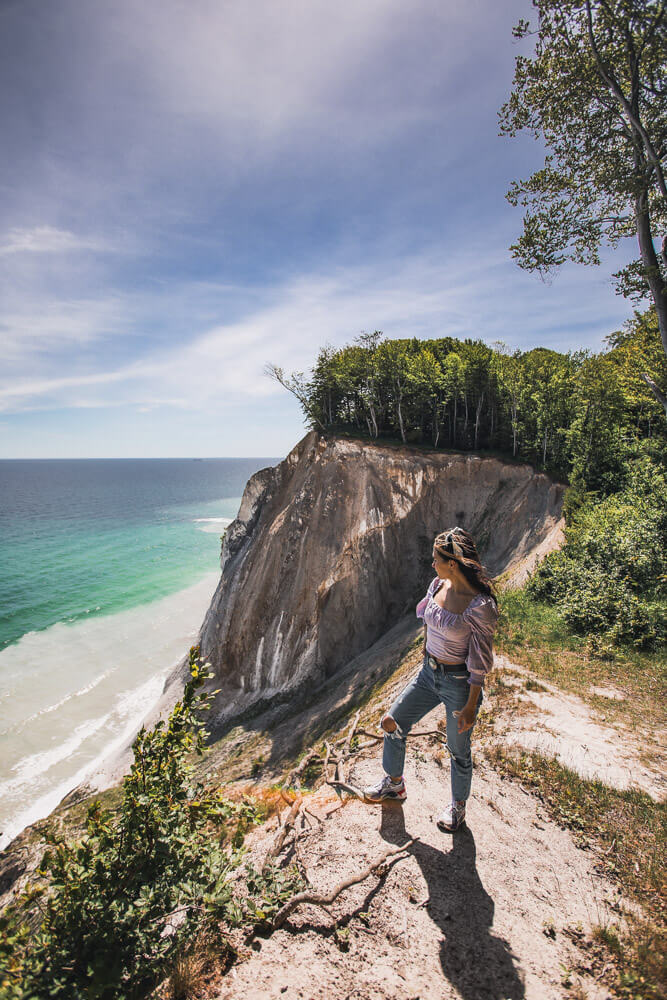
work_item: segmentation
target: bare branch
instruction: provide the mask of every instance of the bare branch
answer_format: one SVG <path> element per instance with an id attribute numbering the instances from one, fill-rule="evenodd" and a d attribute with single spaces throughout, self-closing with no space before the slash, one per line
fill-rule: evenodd
<path id="1" fill-rule="evenodd" d="M 338 780 L 330 780 L 326 782 L 326 784 L 338 790 L 348 792 L 348 793 L 357 797 L 363 801 L 365 798 L 363 791 L 357 787 L 346 782 Z"/>
<path id="2" fill-rule="evenodd" d="M 303 903 L 309 903 L 323 907 L 330 906 L 342 892 L 354 885 L 366 880 L 391 857 L 402 853 L 410 848 L 420 838 L 413 838 L 400 847 L 390 849 L 385 852 L 363 871 L 357 875 L 349 877 L 336 885 L 332 891 L 326 894 L 307 890 L 297 894 L 290 900 L 283 905 L 274 918 L 273 923 L 274 930 L 279 928 L 296 908 Z"/>
<path id="3" fill-rule="evenodd" d="M 304 757 L 300 763 L 289 772 L 283 783 L 282 788 L 285 789 L 291 787 L 295 780 L 297 781 L 297 791 L 300 787 L 300 779 L 310 763 L 316 759 L 320 759 L 321 756 L 318 750 L 312 750 Z"/>
<path id="4" fill-rule="evenodd" d="M 289 377 L 284 374 L 283 369 L 273 364 L 266 364 L 264 368 L 264 373 L 275 380 L 297 398 L 307 416 L 325 432 L 325 427 L 316 415 L 313 410 L 304 387 L 299 381 L 300 376 L 293 375 Z"/>
<path id="5" fill-rule="evenodd" d="M 267 853 L 262 869 L 263 872 L 267 867 L 271 860 L 278 856 L 283 846 L 288 833 L 293 826 L 302 804 L 302 796 L 298 795 L 293 804 L 282 828 L 275 839 L 273 844 Z"/>
<path id="6" fill-rule="evenodd" d="M 442 741 L 446 742 L 446 736 L 439 730 L 428 730 L 430 731 L 411 732 L 406 735 L 406 739 L 411 739 L 429 736 L 438 736 Z M 358 729 L 356 733 L 363 735 L 376 741 L 383 741 L 384 735 L 374 734 L 362 729 Z"/>

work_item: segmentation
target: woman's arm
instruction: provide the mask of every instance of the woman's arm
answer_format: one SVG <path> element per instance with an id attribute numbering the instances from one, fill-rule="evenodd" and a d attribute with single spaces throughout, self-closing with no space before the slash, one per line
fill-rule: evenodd
<path id="1" fill-rule="evenodd" d="M 478 602 L 462 615 L 471 628 L 471 632 L 466 662 L 470 676 L 468 701 L 462 710 L 455 714 L 458 720 L 458 732 L 464 732 L 474 725 L 477 707 L 485 679 L 493 664 L 493 641 L 498 615 L 497 605 L 492 597 Z"/>
<path id="2" fill-rule="evenodd" d="M 458 732 L 461 733 L 471 728 L 475 724 L 476 710 L 482 688 L 480 685 L 470 683 L 469 688 L 469 693 L 468 700 L 464 708 L 459 711 L 454 711 L 454 715 L 458 721 Z"/>

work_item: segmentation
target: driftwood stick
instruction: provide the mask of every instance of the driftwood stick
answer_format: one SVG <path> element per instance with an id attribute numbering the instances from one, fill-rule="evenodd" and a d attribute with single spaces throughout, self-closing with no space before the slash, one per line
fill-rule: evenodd
<path id="1" fill-rule="evenodd" d="M 284 787 L 280 791 L 280 795 L 284 802 L 291 808 L 294 803 L 295 798 L 290 798 L 287 793 Z"/>
<path id="2" fill-rule="evenodd" d="M 353 721 L 347 734 L 345 740 L 342 753 L 343 760 L 338 766 L 338 771 L 337 778 L 342 782 L 347 781 L 346 764 L 350 754 L 350 745 L 360 718 L 361 711 L 359 709 L 355 715 Z"/>
<path id="3" fill-rule="evenodd" d="M 329 764 L 333 751 L 331 744 L 329 742 L 325 742 L 325 747 L 326 751 L 324 763 L 323 768 L 323 773 L 325 780 L 329 781 L 329 773 L 328 768 Z"/>
<path id="4" fill-rule="evenodd" d="M 354 885 L 364 881 L 392 856 L 397 855 L 407 850 L 419 839 L 414 837 L 399 848 L 391 848 L 373 862 L 363 871 L 357 875 L 352 876 L 336 885 L 332 891 L 326 894 L 306 890 L 295 895 L 292 899 L 285 903 L 277 913 L 273 921 L 274 929 L 279 928 L 296 908 L 303 903 L 311 903 L 323 907 L 330 905 L 344 891 Z"/>
<path id="5" fill-rule="evenodd" d="M 343 759 L 339 759 L 336 764 L 335 773 L 335 779 L 337 783 L 345 783 L 346 775 L 345 763 Z"/>
<path id="6" fill-rule="evenodd" d="M 434 730 L 411 732 L 405 735 L 407 739 L 417 738 L 427 736 L 438 736 L 442 739 L 446 738 L 444 733 L 439 729 Z M 357 732 L 374 740 L 379 741 L 384 739 L 384 735 L 374 734 L 360 728 Z"/>
<path id="7" fill-rule="evenodd" d="M 321 757 L 318 750 L 311 750 L 301 761 L 300 763 L 289 772 L 284 781 L 282 787 L 285 789 L 291 786 L 296 778 L 298 782 L 297 787 L 300 787 L 300 779 L 310 762 Z"/>
<path id="8" fill-rule="evenodd" d="M 268 866 L 269 862 L 279 854 L 284 844 L 287 835 L 289 831 L 293 826 L 302 803 L 302 798 L 299 794 L 294 801 L 287 817 L 272 846 L 267 853 L 263 866 L 263 870 Z"/>
<path id="9" fill-rule="evenodd" d="M 412 732 L 406 735 L 406 739 L 410 739 L 428 736 L 438 736 L 441 740 L 446 741 L 446 736 L 441 730 L 430 730 L 428 731 L 424 731 Z M 360 728 L 357 733 L 365 736 L 377 741 L 381 741 L 384 739 L 384 735 L 374 734 Z"/>
<path id="10" fill-rule="evenodd" d="M 348 783 L 336 780 L 331 780 L 326 783 L 337 790 L 345 791 L 363 800 L 365 797 L 363 791 L 355 786 Z"/>
<path id="11" fill-rule="evenodd" d="M 305 802 L 302 807 L 302 812 L 304 817 L 307 821 L 310 829 L 315 829 L 318 827 L 314 821 L 315 819 L 318 823 L 322 823 L 318 816 L 306 807 Z"/>
<path id="12" fill-rule="evenodd" d="M 358 735 L 362 735 L 374 741 L 383 741 L 384 738 L 383 735 L 372 733 L 362 728 L 361 728 L 357 730 Z"/>
<path id="13" fill-rule="evenodd" d="M 354 717 L 352 724 L 345 739 L 344 750 L 344 755 L 345 757 L 349 756 L 351 740 L 354 736 L 356 728 L 358 724 L 361 712 L 358 710 Z"/>

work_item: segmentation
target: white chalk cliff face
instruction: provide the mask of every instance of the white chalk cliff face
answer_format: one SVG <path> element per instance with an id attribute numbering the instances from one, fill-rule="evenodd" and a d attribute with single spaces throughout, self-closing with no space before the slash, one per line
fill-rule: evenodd
<path id="1" fill-rule="evenodd" d="M 321 436 L 311 431 L 278 466 L 258 472 L 248 481 L 237 519 L 229 526 L 222 550 L 222 576 L 203 625 L 200 638 L 202 656 L 213 664 L 218 689 L 213 715 L 220 722 L 254 702 L 305 684 L 316 685 L 373 643 L 404 614 L 411 613 L 433 575 L 430 565 L 433 539 L 437 533 L 457 524 L 472 532 L 489 573 L 522 575 L 538 555 L 558 545 L 562 531 L 561 510 L 564 488 L 531 467 L 473 455 L 443 453 Z"/>

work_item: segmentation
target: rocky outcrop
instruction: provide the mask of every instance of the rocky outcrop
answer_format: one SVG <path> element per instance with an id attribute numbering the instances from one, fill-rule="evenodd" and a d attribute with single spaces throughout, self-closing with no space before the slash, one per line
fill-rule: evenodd
<path id="1" fill-rule="evenodd" d="M 213 718 L 221 722 L 255 702 L 302 685 L 318 685 L 374 642 L 418 601 L 429 581 L 432 541 L 437 532 L 457 524 L 471 531 L 490 573 L 507 575 L 528 565 L 532 553 L 555 547 L 560 540 L 563 487 L 531 467 L 475 455 L 437 452 L 322 436 L 311 431 L 276 468 L 262 470 L 248 481 L 237 518 L 227 530 L 222 553 L 222 576 L 201 630 L 201 653 L 214 667 L 218 689 Z"/>

